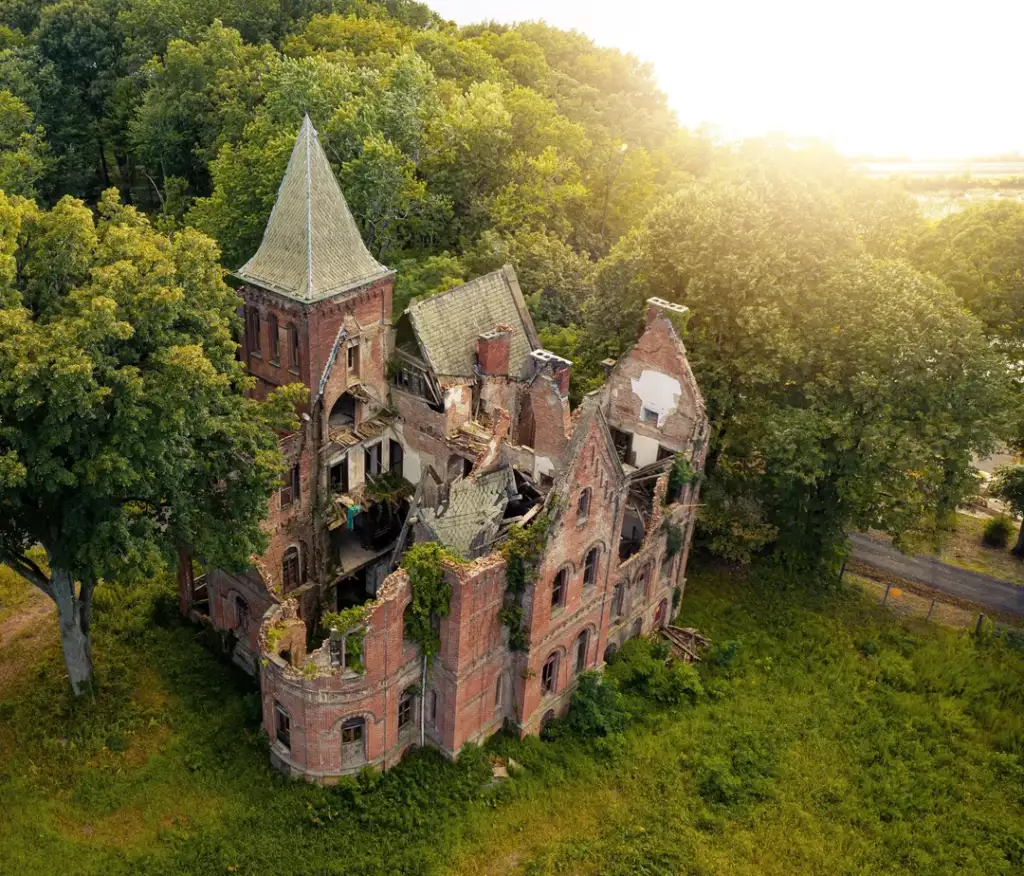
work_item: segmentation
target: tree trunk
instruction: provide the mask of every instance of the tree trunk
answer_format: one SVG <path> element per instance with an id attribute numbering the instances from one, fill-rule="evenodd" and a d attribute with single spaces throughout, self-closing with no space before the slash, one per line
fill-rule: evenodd
<path id="1" fill-rule="evenodd" d="M 83 583 L 77 595 L 73 578 L 68 571 L 53 567 L 50 578 L 51 595 L 57 606 L 62 648 L 66 667 L 73 693 L 78 696 L 91 690 L 93 670 L 89 633 L 93 586 Z"/>
<path id="2" fill-rule="evenodd" d="M 1012 553 L 1019 557 L 1024 557 L 1024 520 L 1022 520 L 1016 544 L 1012 551 Z"/>

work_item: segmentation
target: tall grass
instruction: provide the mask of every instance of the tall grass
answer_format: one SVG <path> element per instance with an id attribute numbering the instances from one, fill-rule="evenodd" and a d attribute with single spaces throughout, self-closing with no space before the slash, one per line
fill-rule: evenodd
<path id="1" fill-rule="evenodd" d="M 730 574 L 704 573 L 690 582 L 681 620 L 698 627 L 718 643 L 695 684 L 663 679 L 651 670 L 612 670 L 630 686 L 624 695 L 633 717 L 625 730 L 588 741 L 569 731 L 553 742 L 499 738 L 488 747 L 521 763 L 513 780 L 488 788 L 485 753 L 471 748 L 457 766 L 423 751 L 384 776 L 370 774 L 328 789 L 287 781 L 269 769 L 253 684 L 202 647 L 197 630 L 177 622 L 170 583 L 98 591 L 96 643 L 99 692 L 94 702 L 70 703 L 57 653 L 24 668 L 34 681 L 0 705 L 0 871 L 24 874 L 513 873 L 831 874 L 920 873 L 1010 874 L 1024 869 L 1024 723 L 1024 670 L 1021 655 L 1001 640 L 908 628 L 854 596 L 769 596 Z"/>

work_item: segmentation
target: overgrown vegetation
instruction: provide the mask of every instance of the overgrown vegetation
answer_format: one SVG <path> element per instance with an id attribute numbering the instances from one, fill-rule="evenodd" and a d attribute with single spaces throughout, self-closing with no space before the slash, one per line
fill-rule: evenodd
<path id="1" fill-rule="evenodd" d="M 989 547 L 1006 548 L 1015 527 L 1013 522 L 1007 515 L 998 515 L 987 522 L 984 527 L 982 538 L 983 543 Z"/>
<path id="2" fill-rule="evenodd" d="M 458 562 L 458 558 L 435 542 L 426 542 L 414 546 L 407 551 L 402 560 L 402 567 L 409 576 L 412 599 L 404 617 L 404 632 L 406 637 L 418 644 L 424 658 L 430 659 L 440 647 L 438 620 L 449 615 L 452 587 L 444 578 L 443 560 Z"/>
<path id="3" fill-rule="evenodd" d="M 709 572 L 691 574 L 681 622 L 699 628 L 717 643 L 698 670 L 703 696 L 688 683 L 658 681 L 666 668 L 657 645 L 637 642 L 608 669 L 606 680 L 584 675 L 575 714 L 551 742 L 500 737 L 486 747 L 523 765 L 512 780 L 489 789 L 486 752 L 470 747 L 455 766 L 424 750 L 386 774 L 369 773 L 327 789 L 285 780 L 269 768 L 260 722 L 260 699 L 250 680 L 197 643 L 195 629 L 178 622 L 172 583 L 98 590 L 96 699 L 75 701 L 67 693 L 56 645 L 21 668 L 19 681 L 0 690 L 0 849 L 24 876 L 51 875 L 56 860 L 68 876 L 211 873 L 474 874 L 509 858 L 511 873 L 701 873 L 705 876 L 795 876 L 824 873 L 957 873 L 986 876 L 1017 873 L 1023 865 L 1024 655 L 999 637 L 909 627 L 849 591 L 823 598 L 798 590 L 768 593 L 739 576 Z M 680 691 L 678 704 L 658 703 L 645 690 Z"/>
<path id="4" fill-rule="evenodd" d="M 506 601 L 500 613 L 502 623 L 509 629 L 509 647 L 514 651 L 524 651 L 528 645 L 523 620 L 522 597 L 528 585 L 535 580 L 535 574 L 547 540 L 551 522 L 547 510 L 538 516 L 529 527 L 512 526 L 508 531 L 506 539 L 499 550 L 506 563 Z"/>
<path id="5" fill-rule="evenodd" d="M 347 608 L 337 612 L 327 612 L 322 616 L 321 624 L 328 636 L 333 630 L 345 637 L 345 667 L 361 674 L 365 669 L 362 661 L 363 647 L 366 632 L 365 625 L 369 610 L 365 604 Z"/>

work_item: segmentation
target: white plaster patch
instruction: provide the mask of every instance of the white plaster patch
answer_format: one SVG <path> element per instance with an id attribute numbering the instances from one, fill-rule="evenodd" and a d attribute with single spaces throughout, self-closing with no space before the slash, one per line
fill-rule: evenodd
<path id="1" fill-rule="evenodd" d="M 639 434 L 634 433 L 632 437 L 632 443 L 631 448 L 635 456 L 635 466 L 638 468 L 651 464 L 657 461 L 659 448 L 659 441 Z"/>
<path id="2" fill-rule="evenodd" d="M 679 397 L 682 393 L 681 386 L 679 380 L 663 373 L 645 369 L 639 379 L 631 379 L 632 391 L 640 398 L 642 407 L 658 414 L 658 426 L 662 425 L 669 414 L 676 410 Z"/>

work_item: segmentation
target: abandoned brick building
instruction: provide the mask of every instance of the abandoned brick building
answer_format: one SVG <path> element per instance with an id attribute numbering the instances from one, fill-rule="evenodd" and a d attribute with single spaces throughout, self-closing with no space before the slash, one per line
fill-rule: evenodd
<path id="1" fill-rule="evenodd" d="M 511 266 L 413 304 L 391 325 L 394 273 L 368 253 L 309 119 L 301 127 L 260 248 L 237 273 L 246 321 L 242 353 L 263 394 L 286 382 L 301 381 L 310 389 L 298 431 L 280 439 L 289 469 L 266 517 L 270 547 L 244 575 L 215 570 L 194 579 L 189 562 L 178 571 L 182 608 L 237 636 L 234 659 L 259 677 L 273 763 L 288 774 L 323 781 L 372 765 L 388 767 L 412 744 L 434 744 L 449 756 L 509 724 L 525 735 L 566 710 L 578 673 L 597 667 L 627 639 L 666 624 L 682 592 L 708 430 L 704 407 L 676 327 L 686 308 L 651 298 L 645 328 L 636 344 L 608 369 L 606 383 L 571 411 L 568 396 L 571 362 L 542 349 Z M 440 651 L 427 663 L 403 631 L 411 584 L 400 560 L 411 543 L 439 541 L 462 561 L 443 561 L 452 589 L 450 612 L 439 621 Z M 501 546 L 511 528 L 539 523 L 547 528 L 546 545 L 520 601 L 523 622 L 514 642 L 501 614 L 510 600 Z M 358 629 L 322 631 L 323 613 L 363 605 Z"/>

